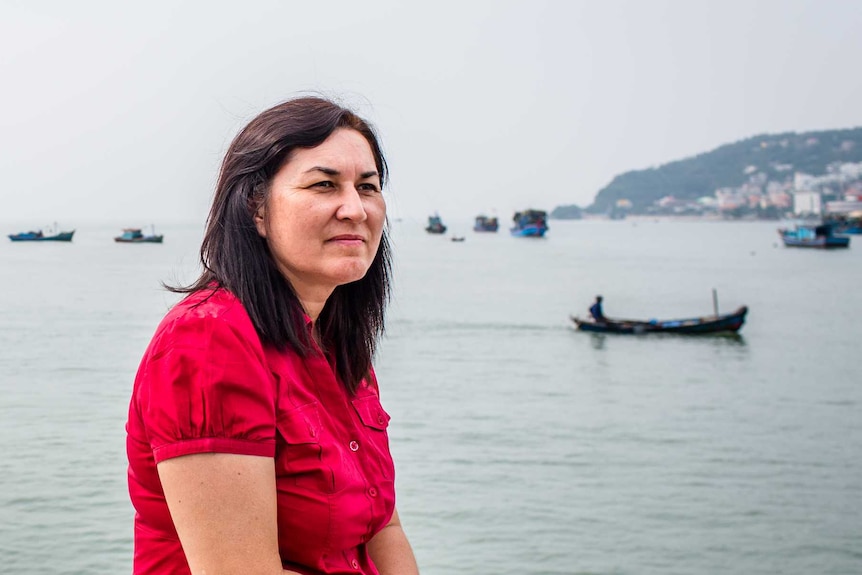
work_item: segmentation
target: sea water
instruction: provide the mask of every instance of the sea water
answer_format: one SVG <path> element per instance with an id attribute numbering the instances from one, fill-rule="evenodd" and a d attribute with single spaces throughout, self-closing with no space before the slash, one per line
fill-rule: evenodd
<path id="1" fill-rule="evenodd" d="M 507 233 L 472 233 L 468 222 L 446 222 L 463 243 L 424 233 L 424 221 L 407 219 L 392 222 L 396 282 L 386 335 L 376 362 L 383 404 L 392 417 L 390 437 L 397 468 L 398 508 L 424 575 L 511 574 L 846 574 L 862 572 L 862 384 L 858 316 L 862 306 L 862 236 L 853 239 L 849 250 L 826 252 L 782 247 L 773 222 L 553 221 L 546 239 L 511 238 Z M 110 574 L 131 572 L 133 511 L 127 497 L 124 423 L 134 372 L 157 323 L 176 298 L 159 285 L 195 278 L 201 224 L 160 226 L 164 245 L 115 245 L 116 225 L 81 226 L 71 244 L 0 244 L 0 574 Z M 722 313 L 747 304 L 751 310 L 739 337 L 621 336 L 576 332 L 568 316 L 584 314 L 596 295 L 603 295 L 607 316 L 666 319 L 713 314 L 713 288 Z"/>

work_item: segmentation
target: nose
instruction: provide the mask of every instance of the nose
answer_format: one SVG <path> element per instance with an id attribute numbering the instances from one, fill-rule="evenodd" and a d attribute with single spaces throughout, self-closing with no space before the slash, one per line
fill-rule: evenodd
<path id="1" fill-rule="evenodd" d="M 337 219 L 342 220 L 348 220 L 356 222 L 363 222 L 368 218 L 362 198 L 358 190 L 354 186 L 350 185 L 345 187 L 343 191 L 339 196 L 340 203 L 336 212 Z"/>

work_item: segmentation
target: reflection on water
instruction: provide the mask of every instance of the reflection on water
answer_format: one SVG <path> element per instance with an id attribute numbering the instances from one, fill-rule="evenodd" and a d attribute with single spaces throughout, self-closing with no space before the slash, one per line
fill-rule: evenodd
<path id="1" fill-rule="evenodd" d="M 667 333 L 639 334 L 611 334 L 591 332 L 583 332 L 583 336 L 588 337 L 592 348 L 598 350 L 605 349 L 607 340 L 621 339 L 626 340 L 633 339 L 650 341 L 658 343 L 662 340 L 669 340 L 675 344 L 721 347 L 736 347 L 745 348 L 747 344 L 745 337 L 739 333 L 709 334 L 692 335 Z"/>
<path id="2" fill-rule="evenodd" d="M 604 349 L 605 345 L 605 342 L 607 338 L 607 334 L 599 333 L 591 333 L 589 334 L 591 345 L 593 349 L 600 350 Z"/>

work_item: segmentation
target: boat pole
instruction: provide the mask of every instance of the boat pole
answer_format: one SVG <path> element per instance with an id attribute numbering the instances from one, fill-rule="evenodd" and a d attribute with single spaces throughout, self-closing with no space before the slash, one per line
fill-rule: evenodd
<path id="1" fill-rule="evenodd" d="M 714 287 L 712 290 L 714 313 L 714 314 L 717 318 L 718 316 L 718 306 L 717 291 Z"/>

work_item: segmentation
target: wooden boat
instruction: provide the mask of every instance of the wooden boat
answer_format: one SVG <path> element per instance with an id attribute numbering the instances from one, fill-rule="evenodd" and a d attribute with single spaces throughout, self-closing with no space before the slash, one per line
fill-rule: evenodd
<path id="1" fill-rule="evenodd" d="M 436 214 L 433 216 L 429 216 L 428 221 L 428 225 L 425 229 L 428 233 L 435 234 L 445 234 L 447 227 L 442 223 L 442 219 Z"/>
<path id="2" fill-rule="evenodd" d="M 71 242 L 74 234 L 75 230 L 50 233 L 46 235 L 40 230 L 36 231 L 31 231 L 8 235 L 9 239 L 14 242 L 52 241 L 67 242 Z"/>
<path id="3" fill-rule="evenodd" d="M 671 320 L 652 320 L 648 321 L 606 318 L 603 322 L 592 321 L 571 316 L 571 319 L 581 331 L 609 333 L 632 334 L 661 333 L 692 334 L 735 333 L 743 326 L 748 309 L 745 305 L 730 314 L 717 315 L 695 318 Z"/>
<path id="4" fill-rule="evenodd" d="M 157 235 L 153 233 L 152 235 L 144 235 L 141 229 L 135 228 L 126 228 L 121 235 L 114 238 L 115 242 L 122 243 L 163 243 L 163 235 Z"/>
<path id="5" fill-rule="evenodd" d="M 548 230 L 547 221 L 547 214 L 545 211 L 528 209 L 523 212 L 516 212 L 513 218 L 515 226 L 509 229 L 512 235 L 518 237 L 543 237 Z"/>
<path id="6" fill-rule="evenodd" d="M 825 249 L 834 248 L 845 248 L 849 247 L 850 238 L 845 236 L 835 235 L 832 225 L 825 224 L 816 226 L 810 225 L 798 225 L 793 229 L 779 229 L 778 232 L 783 242 L 786 247 L 804 247 Z"/>

